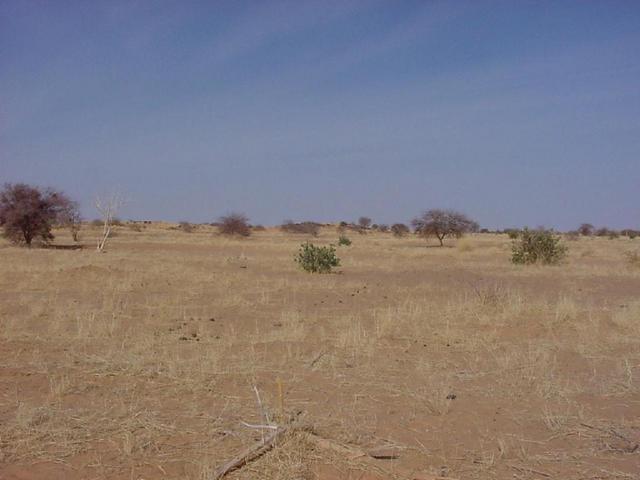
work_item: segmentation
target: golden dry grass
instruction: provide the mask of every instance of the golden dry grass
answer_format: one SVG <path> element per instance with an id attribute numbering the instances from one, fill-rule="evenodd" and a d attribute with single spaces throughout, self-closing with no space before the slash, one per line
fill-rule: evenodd
<path id="1" fill-rule="evenodd" d="M 199 227 L 189 235 L 159 222 L 139 231 L 120 226 L 104 254 L 95 253 L 91 243 L 98 232 L 84 231 L 87 248 L 79 251 L 22 249 L 0 243 L 0 478 L 207 478 L 215 467 L 260 437 L 239 422 L 260 422 L 251 386 L 257 385 L 273 414 L 279 414 L 278 381 L 284 384 L 284 410 L 303 410 L 306 419 L 322 437 L 365 448 L 391 443 L 403 447 L 400 459 L 363 462 L 318 450 L 296 434 L 260 460 L 232 474 L 231 478 L 412 478 L 428 474 L 464 478 L 635 478 L 640 467 L 640 388 L 640 271 L 625 254 L 638 248 L 632 240 L 591 238 L 570 242 L 570 258 L 559 267 L 521 267 L 510 264 L 507 236 L 477 235 L 449 243 L 452 248 L 429 248 L 418 238 L 395 238 L 390 234 L 352 235 L 353 246 L 337 248 L 342 261 L 339 274 L 311 275 L 299 271 L 292 259 L 304 237 L 269 230 L 241 240 L 216 236 L 212 227 Z M 323 244 L 337 241 L 336 229 L 326 227 L 316 242 Z M 58 243 L 71 241 L 60 231 Z"/>

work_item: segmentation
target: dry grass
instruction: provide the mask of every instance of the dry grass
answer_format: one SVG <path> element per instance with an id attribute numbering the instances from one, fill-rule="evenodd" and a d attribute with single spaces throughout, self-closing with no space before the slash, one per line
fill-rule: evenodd
<path id="1" fill-rule="evenodd" d="M 29 250 L 0 245 L 0 478 L 205 478 L 221 463 L 260 436 L 239 422 L 260 422 L 251 387 L 257 384 L 272 415 L 300 409 L 324 437 L 365 448 L 391 443 L 404 447 L 400 459 L 363 462 L 319 450 L 295 433 L 265 457 L 231 475 L 238 478 L 361 478 L 410 478 L 413 472 L 471 478 L 634 478 L 640 462 L 632 444 L 640 439 L 640 301 L 640 271 L 626 262 L 629 240 L 590 238 L 571 243 L 569 261 L 561 267 L 518 267 L 509 263 L 509 242 L 505 235 L 475 235 L 459 240 L 453 248 L 426 248 L 423 240 L 377 233 L 358 237 L 351 248 L 339 250 L 343 263 L 336 275 L 309 275 L 299 271 L 292 260 L 300 239 L 271 229 L 240 239 L 217 236 L 213 227 L 199 226 L 188 236 L 168 224 L 152 224 L 139 231 L 121 227 L 104 255 L 93 251 Z M 335 228 L 326 228 L 315 241 L 320 245 L 335 241 Z M 90 245 L 92 231 L 83 234 Z"/>

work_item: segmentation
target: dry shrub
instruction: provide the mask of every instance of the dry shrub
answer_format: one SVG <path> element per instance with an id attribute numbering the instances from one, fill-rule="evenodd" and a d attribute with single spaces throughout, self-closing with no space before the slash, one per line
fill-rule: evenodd
<path id="1" fill-rule="evenodd" d="M 467 239 L 462 239 L 457 242 L 457 250 L 461 252 L 468 252 L 472 251 L 474 247 L 473 246 L 471 242 Z"/>
<path id="2" fill-rule="evenodd" d="M 184 221 L 180 221 L 177 228 L 185 233 L 191 233 L 194 231 L 194 227 L 191 223 Z"/>
<path id="3" fill-rule="evenodd" d="M 579 232 L 577 231 L 570 231 L 565 234 L 566 239 L 570 241 L 575 241 L 579 240 L 580 236 Z"/>
<path id="4" fill-rule="evenodd" d="M 224 216 L 219 219 L 219 230 L 221 234 L 226 235 L 249 237 L 251 233 L 251 228 L 248 219 L 244 214 L 236 213 L 231 213 L 231 214 Z"/>
<path id="5" fill-rule="evenodd" d="M 320 229 L 320 224 L 314 222 L 308 221 L 297 223 L 290 220 L 286 220 L 280 227 L 281 231 L 288 233 L 297 234 L 305 234 L 314 236 L 318 236 Z"/>
<path id="6" fill-rule="evenodd" d="M 629 265 L 635 268 L 640 268 L 640 253 L 637 251 L 630 251 L 625 253 L 625 257 Z"/>

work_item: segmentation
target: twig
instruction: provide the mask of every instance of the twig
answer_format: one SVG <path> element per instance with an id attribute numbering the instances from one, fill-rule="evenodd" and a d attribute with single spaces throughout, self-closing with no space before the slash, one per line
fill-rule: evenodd
<path id="1" fill-rule="evenodd" d="M 527 467 L 523 467 L 511 464 L 509 464 L 510 467 L 521 472 L 526 472 L 531 473 L 542 476 L 547 478 L 551 478 L 551 474 L 537 470 Z"/>
<path id="2" fill-rule="evenodd" d="M 255 393 L 257 400 L 259 408 L 264 419 L 266 424 L 271 424 L 271 420 L 269 418 L 268 414 L 263 405 L 261 399 L 258 389 L 256 385 L 253 385 L 253 389 Z"/>
<path id="3" fill-rule="evenodd" d="M 262 425 L 250 424 L 243 421 L 239 422 L 244 426 L 249 428 L 256 429 L 268 429 L 277 430 L 278 427 L 274 425 Z"/>
<path id="4" fill-rule="evenodd" d="M 309 363 L 309 367 L 312 368 L 329 352 L 325 350 L 322 351 L 314 357 L 314 359 Z"/>
<path id="5" fill-rule="evenodd" d="M 261 456 L 271 449 L 275 445 L 276 441 L 280 438 L 289 430 L 290 426 L 284 426 L 282 427 L 278 427 L 263 440 L 253 446 L 246 449 L 236 456 L 218 468 L 214 473 L 210 480 L 216 480 L 220 479 L 232 471 L 243 466 L 249 462 Z"/>

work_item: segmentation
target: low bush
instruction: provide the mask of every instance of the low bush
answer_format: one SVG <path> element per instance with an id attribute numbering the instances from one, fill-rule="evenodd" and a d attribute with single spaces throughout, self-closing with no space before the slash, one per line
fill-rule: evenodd
<path id="1" fill-rule="evenodd" d="M 306 234 L 314 236 L 318 236 L 320 229 L 320 224 L 313 222 L 308 221 L 297 223 L 290 220 L 286 220 L 280 227 L 281 231 L 288 233 L 301 234 Z"/>
<path id="2" fill-rule="evenodd" d="M 520 232 L 519 238 L 514 240 L 512 247 L 512 262 L 516 264 L 534 264 L 538 263 L 547 265 L 559 263 L 566 255 L 567 251 L 567 247 L 563 245 L 559 236 L 548 230 L 530 230 L 526 228 Z"/>
<path id="3" fill-rule="evenodd" d="M 192 233 L 194 230 L 194 226 L 190 223 L 185 221 L 181 221 L 178 225 L 178 229 L 185 233 Z"/>
<path id="4" fill-rule="evenodd" d="M 332 246 L 325 246 L 321 247 L 313 245 L 312 243 L 307 242 L 302 244 L 295 260 L 304 271 L 311 273 L 330 273 L 333 267 L 339 267 L 340 261 L 336 254 L 336 249 Z"/>
<path id="5" fill-rule="evenodd" d="M 344 235 L 341 235 L 338 240 L 338 246 L 349 246 L 353 243 L 352 242 L 349 238 Z"/>

